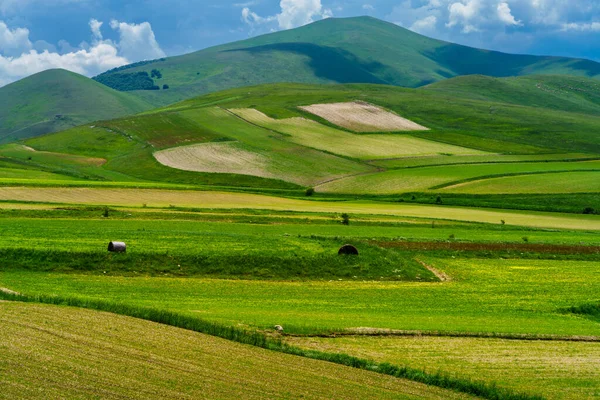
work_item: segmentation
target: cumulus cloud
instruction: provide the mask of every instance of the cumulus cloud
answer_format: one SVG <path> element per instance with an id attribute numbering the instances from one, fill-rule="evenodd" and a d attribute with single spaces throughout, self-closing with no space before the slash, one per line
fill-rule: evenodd
<path id="1" fill-rule="evenodd" d="M 279 29 L 289 29 L 308 24 L 318 19 L 328 18 L 333 16 L 332 10 L 323 8 L 320 0 L 280 0 L 280 6 L 281 12 L 272 16 L 262 17 L 253 12 L 246 6 L 242 11 L 242 20 L 246 23 L 252 26 L 269 23 L 277 21 Z"/>
<path id="2" fill-rule="evenodd" d="M 424 34 L 434 31 L 438 22 L 438 18 L 433 15 L 429 16 L 415 22 L 410 28 L 413 31 Z"/>
<path id="3" fill-rule="evenodd" d="M 88 76 L 92 76 L 110 69 L 140 60 L 157 58 L 165 56 L 157 41 L 149 23 L 131 24 L 111 20 L 111 27 L 119 33 L 119 41 L 104 40 L 101 30 L 103 23 L 93 18 L 89 23 L 93 40 L 91 45 L 85 42 L 75 48 L 65 41 L 58 42 L 61 53 L 56 51 L 55 47 L 49 44 L 42 46 L 42 40 L 32 44 L 29 35 L 29 30 L 23 28 L 9 29 L 5 22 L 0 21 L 0 86 L 44 70 L 55 68 L 65 69 Z"/>
<path id="4" fill-rule="evenodd" d="M 118 45 L 120 51 L 123 56 L 132 60 L 138 60 L 153 59 L 165 57 L 165 53 L 160 47 L 156 39 L 150 23 L 146 22 L 139 24 L 129 24 L 124 22 L 120 22 L 116 20 L 112 20 L 110 24 L 112 28 L 119 32 L 120 38 Z"/>
<path id="5" fill-rule="evenodd" d="M 507 25 L 521 25 L 521 21 L 517 21 L 513 15 L 510 6 L 505 2 L 501 2 L 503 3 L 499 3 L 497 7 L 498 17 L 500 21 Z"/>
<path id="6" fill-rule="evenodd" d="M 12 30 L 2 21 L 0 21 L 0 48 L 3 53 L 9 55 L 17 55 L 34 47 L 29 39 L 29 30 L 25 28 L 17 28 Z"/>
<path id="7" fill-rule="evenodd" d="M 479 14 L 481 6 L 480 0 L 467 0 L 465 3 L 461 2 L 456 2 L 449 5 L 449 14 L 447 27 L 462 26 L 462 32 L 467 33 L 479 31 L 478 27 L 475 25 L 475 21 Z"/>

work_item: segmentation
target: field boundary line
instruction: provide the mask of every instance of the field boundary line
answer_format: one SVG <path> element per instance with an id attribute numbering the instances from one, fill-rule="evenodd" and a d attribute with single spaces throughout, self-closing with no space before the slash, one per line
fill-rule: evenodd
<path id="1" fill-rule="evenodd" d="M 146 320 L 218 337 L 240 343 L 283 353 L 337 364 L 390 376 L 471 395 L 490 400 L 545 400 L 542 395 L 518 392 L 508 388 L 500 387 L 495 384 L 469 378 L 459 378 L 439 371 L 434 373 L 406 366 L 401 367 L 387 363 L 380 363 L 345 354 L 331 353 L 315 350 L 309 350 L 288 344 L 277 338 L 272 337 L 262 332 L 249 330 L 233 326 L 227 326 L 217 322 L 213 322 L 168 310 L 135 306 L 103 300 L 43 295 L 11 294 L 0 291 L 0 300 L 4 300 L 28 303 L 38 303 L 89 309 Z"/>
<path id="2" fill-rule="evenodd" d="M 358 327 L 360 328 L 350 328 L 345 330 L 326 333 L 312 334 L 294 334 L 284 333 L 283 336 L 303 338 L 308 338 L 312 337 L 325 338 L 350 337 L 439 337 L 462 338 L 496 339 L 522 341 L 556 341 L 571 342 L 600 343 L 600 336 L 568 336 L 554 335 L 518 334 L 487 332 L 463 332 L 441 331 L 398 330 L 381 328 Z"/>
<path id="3" fill-rule="evenodd" d="M 459 187 L 464 184 L 494 179 L 509 177 L 514 177 L 534 175 L 551 174 L 565 173 L 578 172 L 600 172 L 600 169 L 575 169 L 573 170 L 562 170 L 542 171 L 520 172 L 500 174 L 494 174 L 486 175 L 454 181 L 452 182 L 448 182 L 430 187 L 428 190 L 451 189 L 455 187 Z"/>

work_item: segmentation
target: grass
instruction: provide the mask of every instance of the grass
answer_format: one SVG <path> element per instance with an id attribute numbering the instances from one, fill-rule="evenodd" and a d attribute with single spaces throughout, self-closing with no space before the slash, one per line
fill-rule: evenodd
<path id="1" fill-rule="evenodd" d="M 570 190 L 576 191 L 582 190 L 581 185 L 577 181 L 570 178 L 570 174 L 556 176 L 560 188 L 554 189 L 554 185 L 542 186 L 550 179 L 554 179 L 554 175 L 541 175 L 534 178 L 528 177 L 513 177 L 517 175 L 523 175 L 537 173 L 560 172 L 572 170 L 577 171 L 587 170 L 594 171 L 600 169 L 600 161 L 584 161 L 582 162 L 545 162 L 539 163 L 531 162 L 525 163 L 454 165 L 436 166 L 395 170 L 379 173 L 355 176 L 330 182 L 318 187 L 317 191 L 341 193 L 395 194 L 413 191 L 424 191 L 447 187 L 470 181 L 508 176 L 513 178 L 504 178 L 500 182 L 506 182 L 504 188 L 500 193 L 520 193 L 510 190 L 511 181 L 515 179 L 537 179 L 536 190 L 527 191 L 527 193 L 563 193 Z M 468 193 L 486 193 L 485 187 L 480 191 L 474 190 L 464 190 Z M 595 190 L 593 186 L 588 192 Z"/>
<path id="2" fill-rule="evenodd" d="M 513 194 L 528 193 L 534 194 L 549 191 L 553 193 L 583 193 L 600 192 L 600 171 L 588 172 L 583 172 L 566 172 L 547 174 L 542 174 L 515 176 L 476 180 L 476 181 L 452 185 L 444 187 L 442 191 L 457 193 L 500 194 L 515 193 Z M 548 182 L 553 181 L 551 188 L 548 188 Z"/>
<path id="3" fill-rule="evenodd" d="M 600 350 L 597 343 L 578 343 L 559 341 L 527 341 L 495 339 L 428 337 L 356 337 L 334 338 L 293 338 L 285 339 L 288 343 L 305 348 L 329 352 L 339 352 L 377 361 L 409 365 L 431 371 L 442 370 L 455 376 L 467 377 L 473 379 L 480 379 L 523 392 L 538 393 L 549 399 L 573 399 L 596 398 L 600 393 L 600 370 L 597 363 L 600 358 Z"/>
<path id="4" fill-rule="evenodd" d="M 367 201 L 315 201 L 275 197 L 255 194 L 214 192 L 184 191 L 153 189 L 64 188 L 42 187 L 0 187 L 0 201 L 11 202 L 25 202 L 49 204 L 107 205 L 113 206 L 140 207 L 145 204 L 151 207 L 178 207 L 202 209 L 246 209 L 330 213 L 337 215 L 343 213 L 358 215 L 373 214 L 392 216 L 425 218 L 497 224 L 504 220 L 507 225 L 512 225 L 543 228 L 574 229 L 594 231 L 600 229 L 600 219 L 594 215 L 580 215 L 553 213 L 453 207 L 438 205 L 421 205 Z"/>
<path id="5" fill-rule="evenodd" d="M 480 151 L 457 146 L 444 144 L 410 136 L 405 134 L 379 134 L 359 135 L 332 128 L 307 119 L 295 118 L 275 120 L 256 110 L 250 109 L 233 109 L 232 112 L 247 121 L 286 135 L 286 139 L 303 146 L 314 148 L 347 157 L 362 159 L 371 159 L 414 156 L 435 155 L 442 153 L 449 153 L 463 155 L 469 155 L 486 154 Z"/>
<path id="6" fill-rule="evenodd" d="M 464 395 L 414 382 L 325 362 L 273 352 L 174 327 L 138 319 L 101 312 L 54 306 L 5 302 L 0 305 L 0 319 L 3 325 L 2 361 L 0 365 L 3 395 L 33 398 L 63 397 L 78 398 L 100 397 L 105 398 L 153 398 L 194 397 L 227 398 L 235 397 L 254 398 L 319 398 L 325 397 L 364 398 L 388 398 L 409 399 L 424 396 L 428 398 L 469 398 Z M 62 380 L 55 380 L 58 373 Z M 45 365 L 41 372 L 39 364 Z M 67 384 L 76 380 L 76 385 Z"/>
<path id="7" fill-rule="evenodd" d="M 150 104 L 132 95 L 115 91 L 88 78 L 68 71 L 55 69 L 42 72 L 6 86 L 0 89 L 0 144 L 62 130 L 97 120 L 113 118 L 145 111 L 151 108 Z"/>
<path id="8" fill-rule="evenodd" d="M 567 261 L 511 259 L 505 260 L 468 258 L 462 259 L 420 257 L 423 261 L 451 276 L 454 280 L 444 283 L 356 282 L 352 278 L 330 282 L 295 282 L 231 281 L 189 278 L 116 277 L 30 272 L 4 269 L 0 274 L 0 285 L 22 293 L 54 295 L 65 297 L 75 296 L 145 307 L 159 307 L 229 325 L 239 324 L 261 328 L 268 328 L 280 323 L 289 333 L 311 333 L 359 327 L 383 328 L 426 331 L 481 332 L 504 334 L 600 336 L 600 328 L 596 322 L 563 312 L 566 308 L 598 300 L 593 283 L 600 267 L 598 261 Z M 264 293 L 277 293 L 271 297 Z"/>

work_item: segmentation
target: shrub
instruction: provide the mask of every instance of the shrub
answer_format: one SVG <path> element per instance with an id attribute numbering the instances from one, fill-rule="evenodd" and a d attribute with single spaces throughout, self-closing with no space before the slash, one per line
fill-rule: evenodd
<path id="1" fill-rule="evenodd" d="M 436 204 L 442 204 L 442 200 L 441 196 L 437 196 L 436 200 Z"/>
<path id="2" fill-rule="evenodd" d="M 350 216 L 346 213 L 342 213 L 344 214 L 341 214 L 342 222 L 343 225 L 349 225 L 350 220 Z"/>
<path id="3" fill-rule="evenodd" d="M 522 237 L 522 240 L 525 242 L 529 242 L 529 238 L 527 236 L 523 236 L 525 237 Z"/>
<path id="4" fill-rule="evenodd" d="M 169 89 L 169 85 L 168 84 L 164 84 L 163 86 L 163 90 Z"/>
<path id="5" fill-rule="evenodd" d="M 315 191 L 314 188 L 310 188 L 306 189 L 305 195 L 307 196 L 311 196 L 313 195 Z"/>
<path id="6" fill-rule="evenodd" d="M 590 207 L 586 207 L 583 211 L 583 214 L 596 214 L 596 212 L 594 208 Z"/>

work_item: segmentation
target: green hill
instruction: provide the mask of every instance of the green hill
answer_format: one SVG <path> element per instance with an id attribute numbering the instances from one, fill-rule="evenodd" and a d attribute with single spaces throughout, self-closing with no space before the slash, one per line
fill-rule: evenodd
<path id="1" fill-rule="evenodd" d="M 56 69 L 42 72 L 0 88 L 0 143 L 6 143 L 11 141 L 66 129 L 96 120 L 102 120 L 134 114 L 152 108 L 148 103 L 132 95 L 116 91 L 83 76 L 63 70 Z"/>
<path id="2" fill-rule="evenodd" d="M 118 90 L 155 89 L 161 90 L 140 90 L 135 92 L 154 104 L 163 105 L 202 94 L 231 88 L 275 82 L 319 83 L 374 83 L 410 87 L 417 87 L 459 75 L 480 74 L 499 77 L 539 74 L 566 74 L 591 77 L 600 76 L 600 64 L 591 61 L 558 57 L 545 57 L 507 54 L 462 46 L 428 38 L 393 24 L 368 17 L 327 19 L 295 29 L 273 33 L 180 56 L 134 64 L 101 74 L 94 78 Z"/>
<path id="3" fill-rule="evenodd" d="M 479 75 L 472 75 L 449 79 L 426 86 L 425 90 L 447 95 L 472 99 L 537 107 L 581 113 L 600 114 L 600 81 L 584 77 L 553 75 L 538 75 L 519 77 L 495 78 Z"/>

